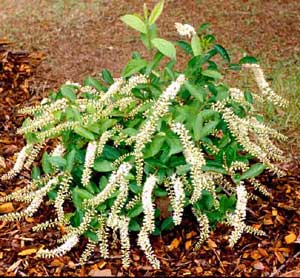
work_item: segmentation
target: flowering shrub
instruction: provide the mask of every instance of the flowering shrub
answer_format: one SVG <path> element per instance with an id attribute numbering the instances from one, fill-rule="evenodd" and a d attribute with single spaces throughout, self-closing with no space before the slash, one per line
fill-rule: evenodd
<path id="1" fill-rule="evenodd" d="M 269 190 L 255 178 L 266 169 L 278 175 L 285 174 L 273 163 L 282 159 L 282 152 L 272 143 L 272 139 L 285 139 L 283 135 L 263 124 L 262 118 L 255 109 L 255 103 L 268 101 L 280 106 L 285 105 L 285 101 L 275 94 L 266 81 L 262 70 L 253 57 L 245 57 L 236 64 L 232 64 L 228 53 L 221 45 L 215 44 L 215 38 L 207 32 L 207 24 L 201 25 L 197 31 L 191 25 L 175 23 L 178 34 L 188 39 L 174 43 L 158 37 L 155 23 L 163 9 L 164 2 L 160 1 L 150 13 L 144 6 L 144 16 L 126 15 L 120 19 L 139 32 L 142 41 L 152 55 L 152 59 L 148 61 L 135 52 L 132 58 L 124 68 L 121 78 L 114 79 L 106 69 L 102 73 L 102 81 L 88 77 L 83 85 L 68 82 L 37 106 L 24 108 L 19 112 L 30 115 L 17 132 L 25 135 L 27 143 L 18 155 L 14 166 L 1 180 L 13 179 L 23 168 L 31 169 L 32 180 L 26 187 L 1 198 L 1 201 L 15 200 L 30 203 L 25 210 L 0 216 L 2 221 L 14 221 L 35 214 L 47 195 L 55 210 L 56 218 L 37 225 L 34 230 L 41 230 L 63 224 L 66 231 L 55 250 L 40 249 L 37 256 L 48 258 L 63 255 L 77 245 L 81 236 L 87 237 L 89 241 L 81 258 L 83 264 L 98 244 L 103 258 L 109 257 L 108 235 L 111 230 L 114 239 L 119 232 L 121 245 L 123 266 L 128 266 L 130 261 L 130 247 L 129 232 L 138 232 L 138 244 L 145 253 L 152 266 L 158 269 L 160 264 L 153 252 L 149 238 L 151 234 L 158 234 L 181 223 L 184 212 L 192 212 L 199 223 L 199 246 L 208 238 L 210 228 L 221 222 L 233 227 L 228 242 L 232 247 L 244 232 L 259 234 L 264 233 L 245 224 L 247 200 L 256 196 L 246 190 L 250 187 L 267 196 Z M 259 93 L 229 87 L 222 82 L 224 70 L 251 70 L 258 85 Z M 171 216 L 163 220 L 154 200 L 167 196 L 169 200 Z M 174 69 L 176 62 L 176 46 L 190 56 L 183 73 Z M 57 144 L 51 153 L 45 152 L 45 145 L 51 141 Z M 41 163 L 31 167 L 43 150 Z M 168 60 L 165 66 L 160 66 L 161 60 Z"/>

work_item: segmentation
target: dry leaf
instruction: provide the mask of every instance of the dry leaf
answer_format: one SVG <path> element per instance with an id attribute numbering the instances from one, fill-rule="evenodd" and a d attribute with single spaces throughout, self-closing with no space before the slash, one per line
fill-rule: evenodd
<path id="1" fill-rule="evenodd" d="M 0 157 L 0 168 L 6 168 L 6 165 L 5 160 L 1 155 Z"/>
<path id="2" fill-rule="evenodd" d="M 169 248 L 169 251 L 175 250 L 174 249 L 178 248 L 178 247 L 181 242 L 181 238 L 178 239 L 177 238 L 173 239 L 173 240 L 169 246 L 168 250 Z"/>
<path id="3" fill-rule="evenodd" d="M 293 243 L 296 239 L 298 237 L 292 232 L 288 235 L 284 237 L 286 238 L 284 238 L 286 243 L 289 244 Z"/>
<path id="4" fill-rule="evenodd" d="M 28 248 L 30 249 L 26 249 L 18 253 L 19 256 L 25 256 L 33 254 L 37 252 L 37 249 L 35 248 Z"/>
<path id="5" fill-rule="evenodd" d="M 191 239 L 191 238 L 196 236 L 197 234 L 197 232 L 193 231 L 190 232 L 186 234 L 186 239 Z"/>
<path id="6" fill-rule="evenodd" d="M 185 248 L 186 250 L 190 249 L 191 245 L 192 245 L 192 241 L 190 240 L 189 240 L 185 242 Z"/>
<path id="7" fill-rule="evenodd" d="M 94 269 L 90 271 L 88 275 L 94 277 L 111 277 L 115 275 L 112 275 L 112 273 L 110 269 L 105 269 L 101 270 L 97 269 Z"/>
<path id="8" fill-rule="evenodd" d="M 9 203 L 5 203 L 1 205 L 0 206 L 0 213 L 4 213 L 3 214 L 12 212 L 14 211 L 14 207 L 12 202 L 7 202 Z"/>
<path id="9" fill-rule="evenodd" d="M 255 269 L 259 270 L 263 270 L 264 268 L 263 262 L 262 264 L 260 261 L 255 261 L 252 265 Z"/>
<path id="10" fill-rule="evenodd" d="M 208 246 L 213 249 L 213 248 L 217 248 L 217 246 L 215 242 L 213 240 L 209 239 L 208 240 Z"/>

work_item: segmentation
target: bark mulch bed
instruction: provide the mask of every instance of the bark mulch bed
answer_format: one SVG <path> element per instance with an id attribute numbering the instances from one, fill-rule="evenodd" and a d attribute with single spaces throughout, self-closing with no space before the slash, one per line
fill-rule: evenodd
<path id="1" fill-rule="evenodd" d="M 101 259 L 97 250 L 86 266 L 80 266 L 78 260 L 84 246 L 83 244 L 62 258 L 47 260 L 36 259 L 35 254 L 39 248 L 46 246 L 50 248 L 56 247 L 56 241 L 64 231 L 62 226 L 60 230 L 51 230 L 44 232 L 32 232 L 31 228 L 38 222 L 51 218 L 51 208 L 45 206 L 40 209 L 40 213 L 34 218 L 27 218 L 22 222 L 12 223 L 0 222 L 0 275 L 15 276 L 44 276 L 48 275 L 97 276 L 112 276 L 116 275 L 141 276 L 163 275 L 168 276 L 220 276 L 271 277 L 276 276 L 295 277 L 300 275 L 300 178 L 300 171 L 299 162 L 290 160 L 283 166 L 289 174 L 282 178 L 276 178 L 265 174 L 261 179 L 269 188 L 271 195 L 269 199 L 262 198 L 250 202 L 247 217 L 247 223 L 258 227 L 266 232 L 267 236 L 263 237 L 244 235 L 233 249 L 228 247 L 229 228 L 219 225 L 201 249 L 196 251 L 192 248 L 198 237 L 197 225 L 189 220 L 185 220 L 183 224 L 171 232 L 152 238 L 154 249 L 162 264 L 161 271 L 152 270 L 141 251 L 134 247 L 132 253 L 133 262 L 129 269 L 123 269 L 118 249 L 112 250 L 110 260 Z M 0 40 L 0 118 L 1 122 L 0 131 L 0 155 L 1 161 L 0 172 L 4 172 L 11 167 L 14 159 L 13 154 L 23 146 L 23 139 L 15 134 L 16 129 L 24 119 L 16 114 L 17 107 L 33 104 L 44 97 L 30 90 L 30 81 L 37 65 L 43 57 L 40 53 L 29 54 L 24 52 L 11 51 L 7 41 Z M 9 183 L 0 183 L 1 194 L 8 193 L 25 184 L 30 174 L 26 173 Z M 0 213 L 12 211 L 18 211 L 24 208 L 24 204 L 16 203 L 7 203 L 0 205 Z M 136 246 L 136 238 L 133 234 L 132 245 Z"/>

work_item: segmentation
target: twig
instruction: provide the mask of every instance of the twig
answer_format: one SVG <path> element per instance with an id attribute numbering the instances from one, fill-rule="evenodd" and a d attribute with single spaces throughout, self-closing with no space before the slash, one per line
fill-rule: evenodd
<path id="1" fill-rule="evenodd" d="M 85 265 L 90 265 L 95 264 L 99 262 L 99 259 L 103 259 L 103 257 L 99 257 L 95 258 L 97 260 L 92 261 L 88 261 L 83 264 Z M 111 256 L 105 260 L 121 259 L 122 257 L 121 255 L 117 255 L 115 256 Z M 75 267 L 81 266 L 81 264 L 79 263 L 74 264 Z"/>
<path id="2" fill-rule="evenodd" d="M 272 273 L 269 277 L 273 277 L 275 276 L 283 270 L 292 260 L 296 258 L 300 255 L 300 251 L 298 251 L 294 256 L 286 261 L 286 263 L 282 264 L 277 270 Z"/>

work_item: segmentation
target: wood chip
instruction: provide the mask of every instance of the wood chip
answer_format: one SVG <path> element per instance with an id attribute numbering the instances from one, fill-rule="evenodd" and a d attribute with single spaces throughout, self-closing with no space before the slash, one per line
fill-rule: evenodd
<path id="1" fill-rule="evenodd" d="M 296 239 L 298 237 L 292 232 L 288 235 L 284 237 L 286 238 L 284 238 L 286 243 L 289 244 L 293 243 Z"/>
<path id="2" fill-rule="evenodd" d="M 8 203 L 1 204 L 0 207 L 0 213 L 4 214 L 7 213 L 13 212 L 15 210 L 12 202 L 8 202 Z"/>
<path id="3" fill-rule="evenodd" d="M 28 248 L 30 249 L 26 249 L 18 253 L 19 256 L 25 256 L 29 255 L 34 254 L 38 251 L 37 250 L 36 248 Z"/>

